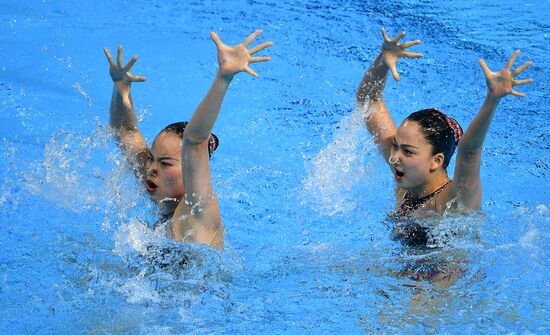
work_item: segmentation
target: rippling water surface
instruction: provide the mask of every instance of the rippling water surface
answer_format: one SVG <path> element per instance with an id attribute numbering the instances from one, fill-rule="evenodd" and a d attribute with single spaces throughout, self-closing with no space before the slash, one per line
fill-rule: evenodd
<path id="1" fill-rule="evenodd" d="M 550 5 L 544 2 L 490 1 L 207 1 L 59 2 L 7 0 L 0 14 L 0 216 L 0 334 L 201 334 L 205 333 L 542 334 L 549 333 L 548 277 L 550 205 L 550 125 L 548 121 Z M 492 69 L 500 69 L 516 48 L 522 50 L 518 63 L 532 59 L 535 65 L 524 72 L 536 82 L 520 88 L 528 97 L 503 99 L 485 143 L 481 173 L 484 186 L 483 213 L 463 218 L 450 216 L 433 223 L 433 248 L 421 251 L 407 248 L 391 240 L 391 225 L 387 215 L 394 204 L 391 177 L 353 105 L 355 87 L 379 49 L 381 26 L 393 35 L 404 29 L 408 39 L 420 38 L 424 43 L 414 48 L 425 58 L 400 62 L 401 82 L 389 80 L 385 97 L 397 123 L 414 110 L 434 106 L 446 111 L 466 127 L 481 105 L 486 86 L 477 59 L 484 58 Z M 210 85 L 217 67 L 215 49 L 208 33 L 215 30 L 226 43 L 235 44 L 257 28 L 266 29 L 259 41 L 273 40 L 275 45 L 263 53 L 273 56 L 272 62 L 253 65 L 260 76 L 259 80 L 240 73 L 231 86 L 215 129 L 222 142 L 212 161 L 213 182 L 218 193 L 226 232 L 226 248 L 222 251 L 170 242 L 144 225 L 155 221 L 155 210 L 128 171 L 108 131 L 108 110 L 112 85 L 102 47 L 124 46 L 125 60 L 135 53 L 140 55 L 133 72 L 149 79 L 132 87 L 143 135 L 150 141 L 167 123 L 188 119 Z"/>

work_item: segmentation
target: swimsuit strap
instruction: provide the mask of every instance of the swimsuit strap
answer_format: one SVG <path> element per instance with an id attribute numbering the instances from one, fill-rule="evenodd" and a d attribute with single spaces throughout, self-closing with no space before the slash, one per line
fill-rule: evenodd
<path id="1" fill-rule="evenodd" d="M 416 210 L 422 205 L 445 189 L 453 180 L 448 180 L 440 187 L 436 190 L 430 194 L 422 198 L 418 199 L 414 199 L 410 197 L 410 192 L 406 192 L 405 194 L 399 210 L 402 214 L 406 214 L 411 211 Z"/>

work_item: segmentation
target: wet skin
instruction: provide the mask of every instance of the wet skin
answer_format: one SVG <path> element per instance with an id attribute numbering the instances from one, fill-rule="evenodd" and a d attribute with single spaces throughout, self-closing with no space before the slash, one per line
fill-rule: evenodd
<path id="1" fill-rule="evenodd" d="M 430 181 L 433 181 L 434 173 L 438 166 L 432 151 L 433 149 L 432 145 L 425 139 L 417 122 L 411 121 L 405 121 L 398 129 L 393 141 L 391 151 L 391 157 L 396 163 L 391 165 L 391 167 L 397 186 L 410 192 L 413 196 L 417 195 L 420 196 L 424 193 L 426 189 L 430 189 Z"/>
<path id="2" fill-rule="evenodd" d="M 177 135 L 166 132 L 161 132 L 155 139 L 149 153 L 146 165 L 147 177 L 145 187 L 151 199 L 158 204 L 161 210 L 169 212 L 173 211 L 184 194 L 184 185 L 182 171 L 182 141 Z"/>

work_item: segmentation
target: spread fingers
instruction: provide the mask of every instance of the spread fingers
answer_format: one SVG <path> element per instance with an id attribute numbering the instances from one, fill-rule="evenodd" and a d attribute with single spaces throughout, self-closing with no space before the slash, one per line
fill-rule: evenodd
<path id="1" fill-rule="evenodd" d="M 264 49 L 273 45 L 273 42 L 269 41 L 270 42 L 265 42 L 258 45 L 250 49 L 249 50 L 250 55 L 254 54 Z"/>

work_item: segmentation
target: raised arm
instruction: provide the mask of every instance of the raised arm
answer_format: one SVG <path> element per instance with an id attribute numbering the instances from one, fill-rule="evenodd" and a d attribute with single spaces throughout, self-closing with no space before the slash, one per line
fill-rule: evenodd
<path id="1" fill-rule="evenodd" d="M 480 110 L 473 120 L 460 140 L 458 148 L 454 176 L 453 191 L 457 199 L 459 207 L 466 210 L 475 210 L 481 208 L 481 200 L 482 188 L 480 178 L 480 166 L 482 150 L 482 146 L 494 116 L 494 113 L 501 99 L 505 96 L 509 94 L 520 97 L 526 95 L 514 90 L 514 86 L 524 85 L 532 82 L 532 79 L 514 80 L 515 77 L 532 64 L 530 60 L 511 72 L 511 68 L 520 52 L 516 51 L 511 57 L 505 67 L 500 72 L 492 72 L 483 60 L 479 60 L 484 73 L 487 85 L 487 94 Z"/>
<path id="2" fill-rule="evenodd" d="M 250 63 L 269 61 L 271 57 L 251 57 L 256 53 L 272 45 L 272 42 L 266 42 L 249 49 L 248 47 L 263 30 L 257 30 L 249 36 L 240 44 L 236 46 L 227 46 L 220 39 L 216 33 L 212 32 L 211 36 L 217 48 L 219 66 L 214 81 L 207 94 L 194 113 L 184 132 L 182 155 L 185 192 L 184 200 L 179 203 L 169 228 L 170 237 L 178 240 L 199 242 L 220 247 L 223 246 L 223 234 L 217 198 L 211 183 L 208 143 L 212 129 L 220 111 L 222 103 L 229 85 L 235 74 L 244 71 L 253 76 L 259 76 L 249 67 Z"/>
<path id="3" fill-rule="evenodd" d="M 369 131 L 375 138 L 386 161 L 390 155 L 393 138 L 397 130 L 393 119 L 386 106 L 383 96 L 385 86 L 387 78 L 388 70 L 390 70 L 395 80 L 399 82 L 400 78 L 396 68 L 396 64 L 399 58 L 415 58 L 422 57 L 422 54 L 409 52 L 405 50 L 410 47 L 422 43 L 418 40 L 404 43 L 399 43 L 400 39 L 406 34 L 402 32 L 392 39 L 389 38 L 384 29 L 381 29 L 383 40 L 381 51 L 365 74 L 356 92 L 356 99 L 358 104 L 364 108 L 367 103 L 365 118 L 366 125 Z"/>
<path id="4" fill-rule="evenodd" d="M 117 54 L 117 62 L 115 63 L 111 54 L 107 48 L 103 49 L 109 63 L 109 72 L 114 84 L 110 106 L 110 125 L 121 148 L 129 160 L 138 178 L 143 179 L 145 175 L 145 166 L 148 150 L 147 145 L 137 125 L 137 120 L 131 95 L 131 82 L 143 82 L 147 78 L 133 75 L 129 72 L 137 60 L 137 55 L 134 55 L 126 65 L 123 65 L 122 46 L 119 44 Z"/>

